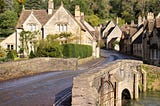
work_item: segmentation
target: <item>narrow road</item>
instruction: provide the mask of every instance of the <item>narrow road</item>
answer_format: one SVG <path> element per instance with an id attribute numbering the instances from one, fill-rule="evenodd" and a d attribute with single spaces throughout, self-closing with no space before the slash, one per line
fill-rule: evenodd
<path id="1" fill-rule="evenodd" d="M 118 59 L 130 58 L 131 57 L 127 56 L 111 51 L 107 51 L 103 50 L 101 52 L 102 58 L 93 60 L 93 61 L 87 63 L 79 66 L 79 69 L 76 71 L 71 71 L 53 72 L 45 73 L 38 75 L 28 77 L 19 79 L 17 80 L 13 80 L 5 82 L 1 82 L 0 85 L 0 106 L 51 106 L 63 96 L 67 91 L 71 89 L 73 78 L 74 77 L 82 73 L 97 67 L 103 66 L 103 65 Z"/>

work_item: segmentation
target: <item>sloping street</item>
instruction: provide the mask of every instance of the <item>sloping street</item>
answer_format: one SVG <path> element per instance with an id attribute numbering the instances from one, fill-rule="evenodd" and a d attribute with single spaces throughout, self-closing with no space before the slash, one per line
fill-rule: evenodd
<path id="1" fill-rule="evenodd" d="M 52 105 L 67 93 L 71 90 L 71 89 L 73 78 L 81 73 L 88 71 L 90 71 L 95 68 L 98 67 L 102 67 L 103 65 L 118 59 L 122 59 L 129 58 L 129 56 L 125 56 L 121 54 L 117 53 L 113 51 L 109 51 L 101 50 L 101 53 L 102 57 L 98 59 L 92 60 L 92 61 L 82 65 L 80 65 L 78 70 L 74 71 L 53 72 L 45 73 L 33 76 L 17 79 L 4 82 L 1 82 L 0 85 L 0 106 L 50 106 Z"/>

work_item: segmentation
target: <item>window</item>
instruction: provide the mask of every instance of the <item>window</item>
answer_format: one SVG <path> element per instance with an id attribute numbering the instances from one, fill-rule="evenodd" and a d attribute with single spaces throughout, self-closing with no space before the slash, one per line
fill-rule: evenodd
<path id="1" fill-rule="evenodd" d="M 151 59 L 158 59 L 159 55 L 158 57 L 158 50 L 156 49 L 152 49 L 151 52 Z"/>
<path id="2" fill-rule="evenodd" d="M 27 25 L 29 26 L 29 31 L 36 31 L 36 24 L 30 23 L 32 24 Z"/>
<path id="3" fill-rule="evenodd" d="M 68 28 L 67 29 L 67 24 L 57 24 L 57 30 L 60 32 L 67 32 Z"/>
<path id="4" fill-rule="evenodd" d="M 15 47 L 11 44 L 8 44 L 7 47 L 8 50 L 13 50 L 14 48 Z"/>

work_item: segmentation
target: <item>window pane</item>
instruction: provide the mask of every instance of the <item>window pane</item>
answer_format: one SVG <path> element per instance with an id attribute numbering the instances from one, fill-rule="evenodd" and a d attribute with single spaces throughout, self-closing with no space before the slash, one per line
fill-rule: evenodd
<path id="1" fill-rule="evenodd" d="M 7 45 L 7 49 L 10 50 L 10 45 Z"/>
<path id="2" fill-rule="evenodd" d="M 11 44 L 11 50 L 15 49 L 14 48 L 13 44 L 12 46 Z"/>

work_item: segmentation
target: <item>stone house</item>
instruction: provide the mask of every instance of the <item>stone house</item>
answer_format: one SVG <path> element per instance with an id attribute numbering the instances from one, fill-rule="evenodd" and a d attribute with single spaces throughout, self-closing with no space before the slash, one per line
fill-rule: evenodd
<path id="1" fill-rule="evenodd" d="M 138 25 L 134 24 L 134 22 L 131 22 L 131 25 L 127 25 L 121 29 L 123 33 L 120 44 L 121 52 L 129 54 L 142 58 L 145 63 L 151 64 L 155 65 L 160 66 L 160 14 L 156 17 L 155 18 L 153 13 L 148 13 L 147 18 L 148 19 L 143 18 L 143 20 L 141 16 L 138 17 Z"/>
<path id="2" fill-rule="evenodd" d="M 144 22 L 144 26 L 143 41 L 143 60 L 146 64 L 147 63 L 160 66 L 160 14 L 156 17 L 155 18 L 153 13 L 148 13 L 147 18 L 148 19 Z"/>
<path id="3" fill-rule="evenodd" d="M 136 56 L 137 57 L 142 57 L 142 42 L 143 26 L 143 21 L 141 17 L 139 16 L 138 22 L 137 26 L 134 22 L 133 20 L 130 25 L 126 25 L 123 27 L 121 29 L 123 33 L 123 35 L 121 39 L 120 45 L 121 51 L 122 52 L 132 55 Z"/>
<path id="4" fill-rule="evenodd" d="M 64 8 L 63 3 L 61 3 L 61 5 L 56 11 L 54 8 L 54 4 L 53 0 L 49 0 L 48 3 L 48 9 L 46 10 L 22 10 L 22 11 L 17 24 L 15 33 L 10 36 L 2 42 L 1 41 L 1 46 L 4 48 L 8 48 L 10 47 L 18 52 L 19 52 L 21 44 L 20 40 L 20 33 L 23 31 L 32 31 L 30 32 L 38 31 L 39 33 L 39 35 L 37 35 L 36 40 L 44 39 L 50 34 L 59 34 L 64 32 L 69 33 L 70 33 L 76 38 L 78 38 L 71 42 L 73 43 L 82 44 L 88 45 L 91 45 L 93 48 L 93 56 L 96 56 L 96 54 L 99 58 L 99 52 L 96 52 L 97 48 L 96 50 L 97 43 L 96 40 L 94 36 L 95 29 L 88 23 L 84 20 L 84 13 L 80 11 L 80 8 L 77 4 L 75 7 L 75 16 L 72 15 L 68 10 Z M 33 48 L 33 42 L 29 42 L 28 44 L 29 46 L 29 50 L 30 52 Z M 64 43 L 66 39 L 62 38 L 58 39 L 63 42 L 61 43 Z"/>
<path id="5" fill-rule="evenodd" d="M 101 37 L 102 35 L 102 40 L 103 40 L 105 45 L 107 49 L 113 49 L 119 51 L 120 50 L 119 43 L 122 35 L 122 31 L 121 30 L 117 25 L 112 22 L 114 21 L 109 21 L 106 25 L 102 27 L 101 34 L 102 34 Z"/>
<path id="6" fill-rule="evenodd" d="M 124 25 L 122 28 L 121 26 L 122 34 L 120 42 L 120 52 L 128 54 L 130 54 L 130 45 L 129 40 L 130 36 L 129 33 L 129 29 L 128 25 Z"/>

